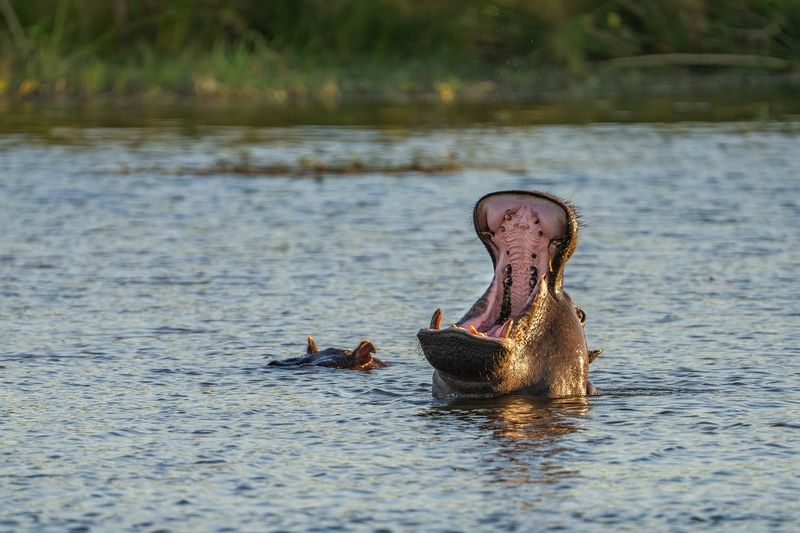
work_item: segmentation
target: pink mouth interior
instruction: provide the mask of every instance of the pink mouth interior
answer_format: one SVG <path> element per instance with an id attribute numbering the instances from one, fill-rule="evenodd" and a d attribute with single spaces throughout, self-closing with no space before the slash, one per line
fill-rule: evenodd
<path id="1" fill-rule="evenodd" d="M 496 263 L 493 281 L 486 296 L 488 304 L 483 312 L 456 325 L 469 331 L 472 326 L 480 333 L 490 337 L 500 337 L 503 326 L 510 318 L 516 321 L 527 310 L 541 282 L 547 275 L 550 269 L 551 261 L 557 252 L 567 227 L 566 215 L 562 207 L 550 200 L 530 195 L 511 193 L 489 197 L 478 206 L 477 216 L 479 229 L 484 238 L 488 237 Z"/>

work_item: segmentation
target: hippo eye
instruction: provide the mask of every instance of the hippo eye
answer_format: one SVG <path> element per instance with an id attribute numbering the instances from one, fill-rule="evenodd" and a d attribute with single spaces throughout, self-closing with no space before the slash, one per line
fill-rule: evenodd
<path id="1" fill-rule="evenodd" d="M 582 325 L 585 323 L 586 319 L 586 313 L 579 307 L 575 306 L 575 311 Z"/>

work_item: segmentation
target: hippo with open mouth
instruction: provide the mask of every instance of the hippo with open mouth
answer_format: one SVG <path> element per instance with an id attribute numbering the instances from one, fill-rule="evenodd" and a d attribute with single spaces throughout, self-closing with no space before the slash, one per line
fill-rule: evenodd
<path id="1" fill-rule="evenodd" d="M 317 366 L 342 369 L 369 370 L 388 366 L 387 364 L 372 355 L 376 352 L 375 346 L 367 339 L 362 340 L 353 351 L 339 348 L 327 348 L 321 351 L 312 336 L 307 336 L 307 354 L 304 356 L 291 358 L 281 361 L 273 360 L 267 366 L 295 367 L 310 366 Z"/>
<path id="2" fill-rule="evenodd" d="M 574 207 L 554 195 L 542 192 L 502 191 L 483 196 L 475 206 L 473 216 L 475 230 L 491 256 L 494 267 L 494 277 L 487 290 L 456 324 L 442 329 L 442 314 L 440 308 L 434 313 L 429 327 L 421 329 L 417 336 L 423 353 L 435 370 L 433 376 L 433 394 L 438 397 L 455 396 L 489 396 L 508 393 L 526 393 L 554 398 L 597 394 L 588 377 L 589 364 L 602 350 L 588 350 L 583 328 L 586 314 L 575 305 L 562 287 L 565 267 L 578 242 L 578 220 Z"/>

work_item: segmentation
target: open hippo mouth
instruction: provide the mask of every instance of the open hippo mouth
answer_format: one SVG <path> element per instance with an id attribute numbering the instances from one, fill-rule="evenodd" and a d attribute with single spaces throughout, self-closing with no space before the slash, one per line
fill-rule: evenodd
<path id="1" fill-rule="evenodd" d="M 437 372 L 434 378 L 457 384 L 456 388 L 487 392 L 504 392 L 545 389 L 548 395 L 559 377 L 549 368 L 571 353 L 586 354 L 587 350 L 579 316 L 569 298 L 562 290 L 564 266 L 576 247 L 578 234 L 577 216 L 573 207 L 555 196 L 541 192 L 510 191 L 487 194 L 476 203 L 473 216 L 475 230 L 492 258 L 494 275 L 488 289 L 458 322 L 442 329 L 442 310 L 435 311 L 429 327 L 419 330 L 418 337 L 423 353 Z M 588 366 L 587 360 L 568 365 L 571 372 L 578 366 Z M 585 369 L 584 369 L 582 387 L 585 392 Z"/>

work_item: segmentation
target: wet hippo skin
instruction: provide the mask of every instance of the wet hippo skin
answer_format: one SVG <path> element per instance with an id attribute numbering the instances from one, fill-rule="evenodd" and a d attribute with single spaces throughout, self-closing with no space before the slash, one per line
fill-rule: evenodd
<path id="1" fill-rule="evenodd" d="M 567 202 L 549 193 L 521 191 L 504 191 L 487 194 L 476 203 L 473 214 L 474 228 L 492 258 L 494 277 L 488 289 L 458 322 L 442 329 L 442 310 L 435 311 L 429 327 L 421 329 L 417 336 L 425 357 L 434 368 L 433 394 L 440 397 L 487 396 L 509 393 L 526 393 L 554 398 L 597 394 L 588 377 L 589 365 L 602 350 L 588 350 L 584 330 L 586 314 L 574 304 L 563 288 L 565 264 L 577 247 L 579 225 L 575 209 Z"/>

